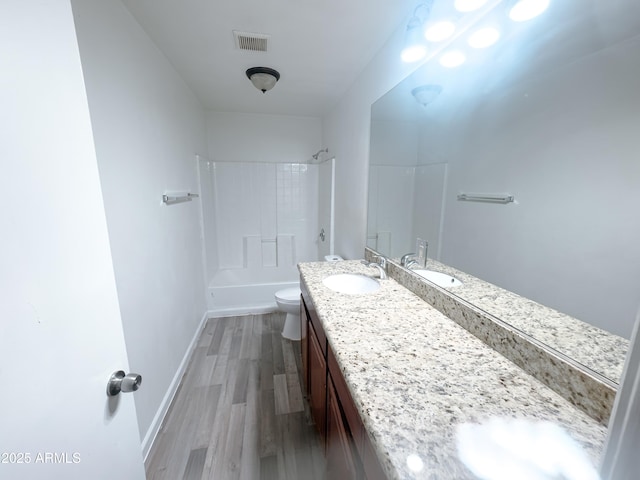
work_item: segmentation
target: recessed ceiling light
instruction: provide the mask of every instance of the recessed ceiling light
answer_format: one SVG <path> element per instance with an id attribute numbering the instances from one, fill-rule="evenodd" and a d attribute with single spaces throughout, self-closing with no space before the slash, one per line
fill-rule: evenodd
<path id="1" fill-rule="evenodd" d="M 517 3 L 516 3 L 510 11 L 509 16 L 511 20 L 519 22 L 530 20 L 544 12 L 549 7 L 550 0 L 521 0 Z"/>
<path id="2" fill-rule="evenodd" d="M 453 50 L 455 51 L 450 51 L 446 53 L 441 56 L 439 61 L 441 65 L 448 68 L 452 68 L 457 67 L 464 63 L 466 59 L 465 55 L 461 51 Z"/>
<path id="3" fill-rule="evenodd" d="M 442 21 L 432 25 L 428 27 L 425 33 L 425 37 L 428 41 L 435 42 L 440 42 L 445 40 L 451 36 L 455 31 L 455 25 L 451 22 L 446 21 Z"/>
<path id="4" fill-rule="evenodd" d="M 456 0 L 454 5 L 457 10 L 461 12 L 470 12 L 478 9 L 482 7 L 488 0 Z"/>
<path id="5" fill-rule="evenodd" d="M 486 48 L 496 43 L 500 37 L 500 32 L 496 29 L 492 27 L 486 27 L 478 30 L 471 34 L 468 39 L 468 44 L 473 48 Z"/>

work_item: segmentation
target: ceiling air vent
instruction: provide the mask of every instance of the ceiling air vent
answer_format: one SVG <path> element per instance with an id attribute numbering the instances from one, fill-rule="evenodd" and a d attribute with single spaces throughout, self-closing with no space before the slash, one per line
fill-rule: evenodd
<path id="1" fill-rule="evenodd" d="M 236 47 L 241 50 L 257 52 L 265 52 L 267 51 L 269 35 L 235 31 L 233 31 Z"/>

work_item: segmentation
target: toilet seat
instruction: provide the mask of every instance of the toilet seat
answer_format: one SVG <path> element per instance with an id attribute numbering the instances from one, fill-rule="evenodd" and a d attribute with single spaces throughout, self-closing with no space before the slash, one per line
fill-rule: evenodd
<path id="1" fill-rule="evenodd" d="M 278 291 L 275 295 L 276 299 L 280 302 L 284 304 L 297 304 L 300 302 L 300 298 L 301 292 L 300 288 L 295 287 L 289 288 Z"/>

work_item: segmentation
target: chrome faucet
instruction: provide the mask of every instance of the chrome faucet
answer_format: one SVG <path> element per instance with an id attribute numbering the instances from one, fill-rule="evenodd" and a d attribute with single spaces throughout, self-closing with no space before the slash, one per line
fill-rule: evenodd
<path id="1" fill-rule="evenodd" d="M 401 257 L 401 266 L 410 269 L 417 267 L 415 266 L 426 268 L 427 260 L 427 256 L 428 242 L 419 238 L 417 240 L 417 248 L 418 254 L 414 253 L 407 253 Z"/>
<path id="2" fill-rule="evenodd" d="M 365 260 L 361 260 L 363 264 L 369 267 L 374 267 L 378 268 L 379 272 L 379 279 L 383 280 L 388 278 L 386 270 L 387 268 L 387 260 L 385 256 L 380 255 L 375 256 L 376 261 L 370 263 Z"/>
<path id="3" fill-rule="evenodd" d="M 401 266 L 410 269 L 414 266 L 419 264 L 416 260 L 416 254 L 414 253 L 407 253 L 401 257 Z"/>

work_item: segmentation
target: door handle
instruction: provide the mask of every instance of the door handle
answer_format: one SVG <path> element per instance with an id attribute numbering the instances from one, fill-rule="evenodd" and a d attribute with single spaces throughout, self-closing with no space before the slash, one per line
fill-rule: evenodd
<path id="1" fill-rule="evenodd" d="M 113 373 L 110 378 L 107 385 L 107 396 L 113 396 L 117 395 L 121 392 L 126 393 L 138 390 L 142 382 L 142 376 L 135 373 L 124 374 L 126 373 L 121 370 Z"/>

